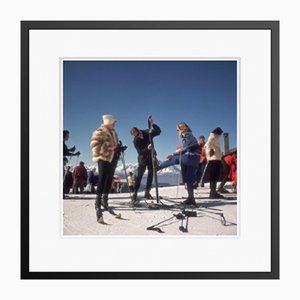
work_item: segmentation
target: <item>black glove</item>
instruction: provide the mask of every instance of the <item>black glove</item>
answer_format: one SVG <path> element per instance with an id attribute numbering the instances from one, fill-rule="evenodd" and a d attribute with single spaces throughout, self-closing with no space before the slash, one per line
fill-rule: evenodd
<path id="1" fill-rule="evenodd" d="M 80 154 L 80 152 L 78 151 L 72 155 L 77 156 L 81 155 Z"/>
<path id="2" fill-rule="evenodd" d="M 118 153 L 124 152 L 127 148 L 127 146 L 123 146 L 123 145 L 121 141 L 119 141 L 118 148 L 117 147 L 117 152 L 120 152 Z"/>
<path id="3" fill-rule="evenodd" d="M 152 116 L 148 116 L 148 120 L 147 118 L 148 124 L 151 124 L 152 126 L 153 122 Z"/>
<path id="4" fill-rule="evenodd" d="M 74 146 L 68 150 L 71 152 L 74 152 L 76 149 L 76 147 Z"/>
<path id="5" fill-rule="evenodd" d="M 214 155 L 215 153 L 215 152 L 212 148 L 209 152 L 209 155 L 210 157 Z"/>
<path id="6" fill-rule="evenodd" d="M 123 146 L 119 147 L 119 152 L 124 152 L 127 148 L 127 146 Z"/>

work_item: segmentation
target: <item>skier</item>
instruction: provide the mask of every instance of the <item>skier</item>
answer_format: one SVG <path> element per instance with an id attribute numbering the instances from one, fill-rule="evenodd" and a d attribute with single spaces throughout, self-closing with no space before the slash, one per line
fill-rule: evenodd
<path id="1" fill-rule="evenodd" d="M 130 192 L 133 192 L 134 190 L 134 186 L 133 173 L 131 172 L 129 172 L 129 174 L 127 178 L 127 181 Z"/>
<path id="2" fill-rule="evenodd" d="M 96 168 L 92 168 L 88 174 L 87 182 L 88 182 L 87 188 L 90 193 L 94 194 L 95 192 L 95 186 L 98 180 L 98 176 L 95 175 Z"/>
<path id="3" fill-rule="evenodd" d="M 66 171 L 66 175 L 65 173 L 63 184 L 64 194 L 69 194 L 71 188 L 73 184 L 73 175 L 71 171 L 70 172 L 70 168 L 72 167 L 68 166 Z"/>
<path id="4" fill-rule="evenodd" d="M 219 178 L 221 165 L 222 153 L 221 151 L 219 139 L 223 132 L 223 130 L 219 127 L 217 127 L 211 132 L 205 145 L 206 156 L 208 163 L 206 170 L 206 174 L 205 175 L 210 183 L 210 191 L 209 198 L 212 199 L 220 199 L 224 198 L 223 196 L 216 191 L 217 182 Z"/>
<path id="5" fill-rule="evenodd" d="M 192 131 L 189 127 L 185 122 L 182 122 L 177 125 L 177 130 L 181 141 L 182 147 L 179 151 L 181 167 L 182 171 L 183 182 L 186 183 L 187 187 L 188 195 L 187 199 L 183 203 L 183 204 L 196 206 L 196 202 L 194 196 L 194 191 L 193 184 L 196 178 L 196 174 L 198 166 L 200 154 L 200 149 L 196 138 L 193 136 Z M 178 156 L 178 152 L 167 155 L 167 159 L 171 159 L 175 156 Z"/>
<path id="6" fill-rule="evenodd" d="M 138 164 L 137 175 L 135 179 L 134 189 L 132 197 L 132 206 L 138 206 L 137 195 L 143 175 L 147 166 L 148 174 L 145 192 L 144 198 L 149 199 L 153 199 L 150 193 L 153 177 L 153 165 L 151 153 L 152 146 L 151 144 L 149 134 L 152 140 L 156 136 L 160 135 L 161 131 L 160 127 L 158 125 L 154 124 L 153 120 L 150 116 L 147 121 L 151 126 L 151 130 L 149 133 L 149 129 L 141 130 L 135 127 L 132 128 L 130 132 L 134 138 L 133 142 L 138 154 Z"/>
<path id="7" fill-rule="evenodd" d="M 237 180 L 237 150 L 233 152 L 228 154 L 224 156 L 221 163 L 223 168 L 224 168 L 224 177 L 218 188 L 218 192 L 221 193 L 228 193 L 228 190 L 225 189 L 224 186 L 228 179 L 232 181 L 232 185 L 234 186 L 234 192 L 236 192 Z"/>
<path id="8" fill-rule="evenodd" d="M 69 157 L 75 156 L 79 156 L 80 154 L 80 152 L 78 150 L 75 154 L 74 152 L 76 149 L 76 147 L 74 146 L 71 148 L 69 148 L 67 147 L 65 142 L 68 141 L 69 137 L 69 132 L 68 130 L 64 130 L 63 133 L 63 155 L 64 167 L 68 162 L 68 158 L 67 160 L 66 156 L 71 156 Z"/>
<path id="9" fill-rule="evenodd" d="M 119 177 L 118 176 L 114 176 L 113 179 L 111 189 L 111 193 L 120 193 L 121 181 Z"/>
<path id="10" fill-rule="evenodd" d="M 67 155 L 68 156 L 70 157 L 75 156 L 79 156 L 80 154 L 79 150 L 75 153 L 73 152 L 77 149 L 76 148 L 74 145 L 72 148 L 68 148 L 65 142 L 68 141 L 69 137 L 69 131 L 67 130 L 63 130 L 63 183 L 65 180 L 66 172 L 67 170 L 65 169 L 68 163 Z M 65 190 L 63 187 L 63 199 L 67 198 L 66 197 L 65 194 Z"/>
<path id="11" fill-rule="evenodd" d="M 194 188 L 197 188 L 201 179 L 203 173 L 207 162 L 205 148 L 204 146 L 206 142 L 205 143 L 205 138 L 204 136 L 200 136 L 198 140 L 198 143 L 200 147 L 200 156 L 198 168 L 196 175 L 196 181 L 194 185 Z M 201 186 L 204 187 L 204 183 L 201 183 Z"/>
<path id="12" fill-rule="evenodd" d="M 80 161 L 79 165 L 74 168 L 73 175 L 73 186 L 72 190 L 73 194 L 77 194 L 78 192 L 78 188 L 80 189 L 80 193 L 83 193 L 84 189 L 84 188 L 86 185 L 88 174 L 87 176 L 87 171 L 84 165 L 84 161 Z"/>
<path id="13" fill-rule="evenodd" d="M 97 193 L 95 203 L 95 207 L 97 219 L 97 223 L 104 223 L 101 208 L 101 204 L 104 208 L 104 210 L 108 210 L 108 195 L 110 191 L 112 185 L 113 177 L 117 164 L 120 154 L 120 149 L 118 136 L 115 130 L 116 120 L 114 116 L 110 115 L 103 115 L 103 122 L 98 129 L 93 132 L 90 145 L 92 149 L 93 157 L 93 161 L 98 163 L 98 174 Z"/>

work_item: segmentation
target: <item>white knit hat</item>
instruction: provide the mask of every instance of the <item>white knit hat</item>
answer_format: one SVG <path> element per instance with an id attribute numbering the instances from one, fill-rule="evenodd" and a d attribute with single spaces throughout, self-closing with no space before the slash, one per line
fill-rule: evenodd
<path id="1" fill-rule="evenodd" d="M 103 124 L 106 125 L 110 125 L 116 122 L 116 120 L 114 116 L 110 115 L 104 115 L 102 116 L 103 120 Z"/>

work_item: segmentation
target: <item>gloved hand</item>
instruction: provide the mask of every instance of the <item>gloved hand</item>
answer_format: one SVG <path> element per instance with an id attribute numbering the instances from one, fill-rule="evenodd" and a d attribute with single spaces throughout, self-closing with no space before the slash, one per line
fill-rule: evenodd
<path id="1" fill-rule="evenodd" d="M 119 151 L 122 152 L 123 152 L 129 147 L 125 146 L 121 146 L 120 148 L 119 146 Z"/>
<path id="2" fill-rule="evenodd" d="M 76 149 L 76 147 L 74 146 L 68 150 L 71 152 L 74 152 Z"/>
<path id="3" fill-rule="evenodd" d="M 153 123 L 153 121 L 152 116 L 149 116 L 147 122 L 148 120 L 148 123 L 152 125 Z"/>
<path id="4" fill-rule="evenodd" d="M 78 151 L 72 155 L 77 156 L 81 155 L 80 154 L 80 152 Z"/>
<path id="5" fill-rule="evenodd" d="M 212 149 L 210 149 L 209 154 L 210 157 L 214 155 L 215 153 L 216 152 Z"/>
<path id="6" fill-rule="evenodd" d="M 118 146 L 115 150 L 115 152 L 119 153 L 124 152 L 127 148 L 127 146 L 122 146 L 118 145 Z"/>
<path id="7" fill-rule="evenodd" d="M 117 147 L 116 146 L 115 152 L 116 152 L 120 153 L 125 151 L 128 147 L 127 146 L 123 146 L 122 141 L 120 140 Z"/>

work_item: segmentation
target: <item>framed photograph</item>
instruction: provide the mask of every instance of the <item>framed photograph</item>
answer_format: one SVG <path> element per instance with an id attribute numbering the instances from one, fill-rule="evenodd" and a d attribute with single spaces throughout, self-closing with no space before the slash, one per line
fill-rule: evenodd
<path id="1" fill-rule="evenodd" d="M 279 21 L 21 21 L 21 279 L 279 279 Z"/>

